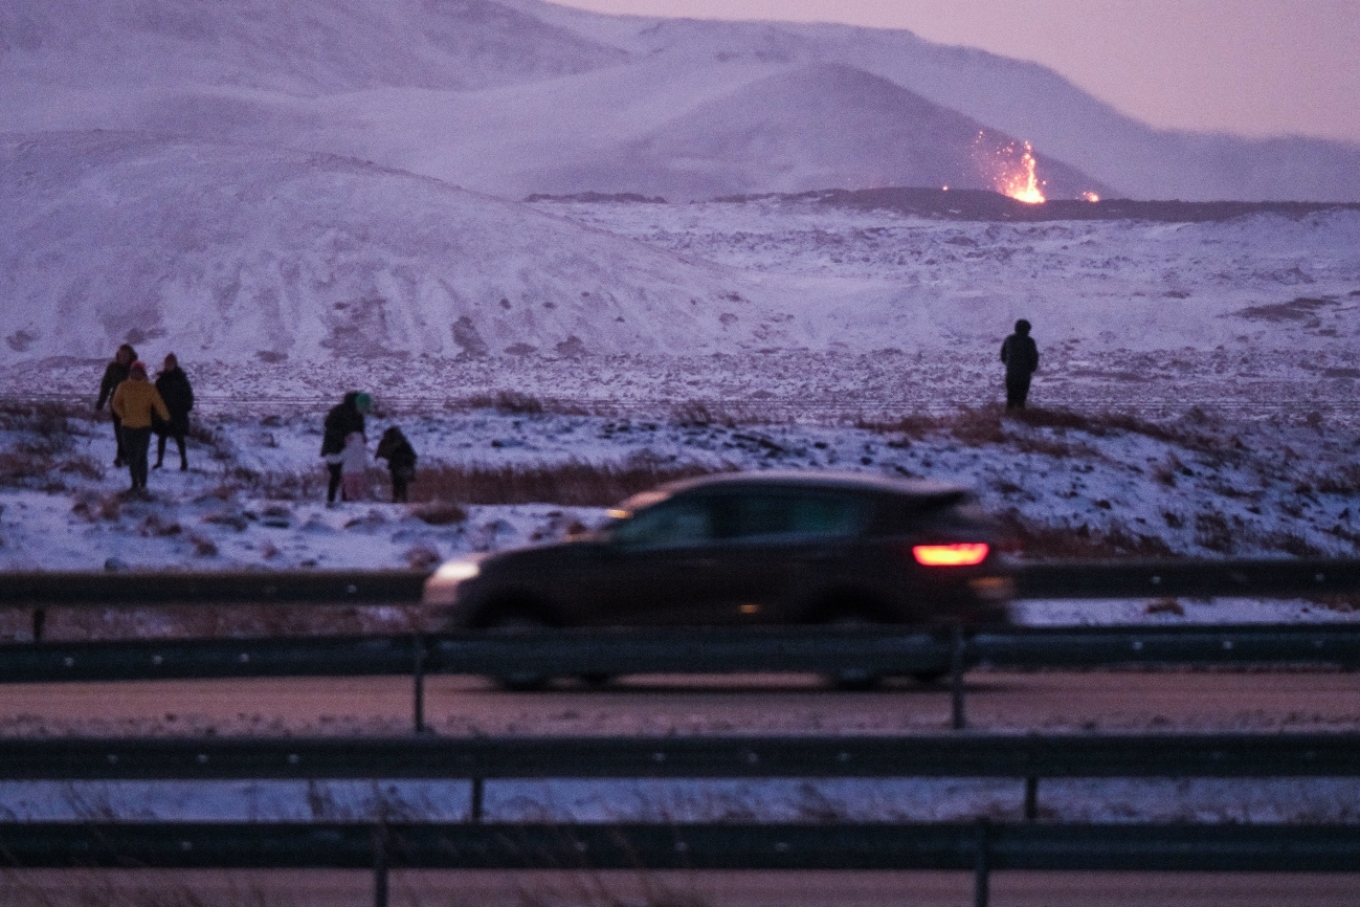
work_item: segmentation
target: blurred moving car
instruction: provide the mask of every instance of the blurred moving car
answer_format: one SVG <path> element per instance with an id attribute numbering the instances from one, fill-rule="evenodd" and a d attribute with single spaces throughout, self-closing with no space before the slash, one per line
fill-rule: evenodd
<path id="1" fill-rule="evenodd" d="M 869 623 L 974 626 L 1007 622 L 1013 582 L 996 549 L 998 531 L 965 488 L 944 483 L 815 472 L 723 474 L 667 484 L 632 497 L 610 511 L 610 521 L 597 530 L 564 542 L 445 562 L 425 584 L 424 602 L 441 610 L 448 628 L 636 626 L 729 626 Z M 540 678 L 520 678 L 500 678 L 507 686 L 533 686 Z M 841 685 L 856 685 L 848 675 Z"/>

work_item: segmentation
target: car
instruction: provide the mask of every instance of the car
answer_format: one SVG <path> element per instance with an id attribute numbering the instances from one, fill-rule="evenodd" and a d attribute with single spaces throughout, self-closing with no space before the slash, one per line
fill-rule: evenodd
<path id="1" fill-rule="evenodd" d="M 675 482 L 632 496 L 611 510 L 602 528 L 561 542 L 445 562 L 426 582 L 423 602 L 441 612 L 445 628 L 724 626 L 831 624 L 961 625 L 968 627 L 1008 623 L 1012 575 L 998 549 L 1000 532 L 965 487 L 939 482 L 823 472 L 723 473 Z M 537 686 L 543 678 L 501 678 L 504 686 Z M 857 685 L 849 674 L 841 685 Z"/>

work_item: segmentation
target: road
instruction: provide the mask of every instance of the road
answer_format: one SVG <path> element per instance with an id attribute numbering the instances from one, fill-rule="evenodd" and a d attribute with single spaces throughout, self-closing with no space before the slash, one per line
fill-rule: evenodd
<path id="1" fill-rule="evenodd" d="M 937 732 L 950 726 L 950 691 L 904 683 L 873 693 L 838 693 L 807 676 L 676 677 L 630 678 L 600 690 L 570 683 L 548 693 L 501 693 L 475 677 L 427 678 L 426 720 L 437 733 L 542 733 Z M 1322 730 L 1360 727 L 1360 674 L 1318 671 L 1286 673 L 1161 672 L 975 673 L 968 676 L 966 703 L 970 726 L 977 729 L 1100 730 Z M 412 683 L 401 678 L 341 678 L 8 686 L 0 700 L 0 733 L 252 733 L 402 733 L 411 729 Z M 391 904 L 505 907 L 616 904 L 752 907 L 907 904 L 931 907 L 972 903 L 972 875 L 965 873 L 583 873 L 395 873 L 391 879 Z M 1338 907 L 1357 904 L 1360 873 L 1341 875 L 1107 873 L 1071 874 L 1001 872 L 993 875 L 991 904 L 1001 907 L 1218 907 Z M 20 907 L 47 907 L 55 903 L 199 903 L 231 907 L 288 905 L 342 907 L 372 904 L 372 876 L 362 872 L 0 872 L 0 901 Z"/>
<path id="2" fill-rule="evenodd" d="M 817 678 L 793 675 L 717 677 L 631 677 L 601 689 L 571 684 L 542 693 L 501 693 L 475 677 L 439 676 L 426 679 L 425 719 L 433 732 L 450 734 L 720 733 L 879 732 L 938 731 L 950 727 L 951 699 L 947 686 L 923 687 L 907 681 L 873 693 L 845 693 L 827 689 Z M 1360 672 L 1103 672 L 973 673 L 966 678 L 966 714 L 969 728 L 1000 730 L 1329 730 L 1360 728 Z M 412 728 L 413 682 L 404 678 L 304 678 L 93 684 L 7 685 L 0 700 L 0 733 L 279 733 L 401 733 Z"/>
<path id="3" fill-rule="evenodd" d="M 601 873 L 397 873 L 391 875 L 390 904 L 395 907 L 605 907 L 616 905 L 659 907 L 850 907 L 956 907 L 973 903 L 972 875 L 963 873 Z M 372 907 L 372 876 L 363 872 L 147 872 L 0 872 L 0 892 L 7 907 L 50 907 L 54 904 L 98 904 L 115 907 L 149 904 L 200 904 L 218 907 Z M 995 873 L 991 885 L 992 907 L 1309 907 L 1355 907 L 1360 875 L 1101 873 L 1071 874 Z"/>

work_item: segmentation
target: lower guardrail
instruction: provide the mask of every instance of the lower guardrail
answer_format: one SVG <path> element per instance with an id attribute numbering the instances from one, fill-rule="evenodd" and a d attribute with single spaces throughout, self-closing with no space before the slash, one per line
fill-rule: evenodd
<path id="1" fill-rule="evenodd" d="M 1360 734 L 1119 734 L 800 737 L 432 738 L 13 739 L 0 741 L 0 777 L 7 781 L 422 778 L 471 780 L 470 803 L 463 822 L 128 822 L 0 822 L 0 857 L 12 868 L 79 867 L 373 869 L 376 907 L 387 905 L 388 875 L 392 869 L 769 870 L 971 870 L 975 880 L 975 905 L 986 905 L 993 870 L 1360 872 L 1360 824 L 1057 823 L 1036 821 L 1037 781 L 1049 777 L 1360 777 Z M 485 781 L 508 778 L 881 778 L 914 776 L 1025 778 L 1025 822 L 878 822 L 510 823 L 485 821 L 480 808 Z"/>
<path id="2" fill-rule="evenodd" d="M 387 907 L 388 873 L 394 869 L 497 870 L 553 869 L 606 870 L 961 870 L 975 873 L 975 907 L 987 907 L 990 873 L 1000 870 L 1037 871 L 1360 872 L 1360 826 L 1276 825 L 1130 825 L 1118 824 L 1012 825 L 978 821 L 973 823 L 490 825 L 390 823 L 34 823 L 0 826 L 0 849 L 11 866 L 30 868 L 101 867 L 280 869 L 373 869 L 375 907 Z"/>

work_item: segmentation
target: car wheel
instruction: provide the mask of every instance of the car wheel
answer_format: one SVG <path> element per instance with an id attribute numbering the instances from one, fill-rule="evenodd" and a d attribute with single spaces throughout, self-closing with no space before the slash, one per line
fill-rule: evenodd
<path id="1" fill-rule="evenodd" d="M 865 669 L 845 668 L 828 675 L 827 679 L 836 689 L 847 691 L 869 691 L 877 688 L 882 684 L 883 676 Z M 881 622 L 869 616 L 863 609 L 854 608 L 841 611 L 825 621 L 827 625 L 841 628 L 864 627 L 876 625 Z"/>
<path id="2" fill-rule="evenodd" d="M 488 630 L 515 631 L 531 631 L 543 629 L 551 626 L 548 622 L 529 612 L 518 610 L 500 612 L 486 619 L 480 626 Z M 547 675 L 534 672 L 524 671 L 495 676 L 490 679 L 500 688 L 507 691 L 523 692 L 540 690 L 548 686 L 552 678 Z"/>

